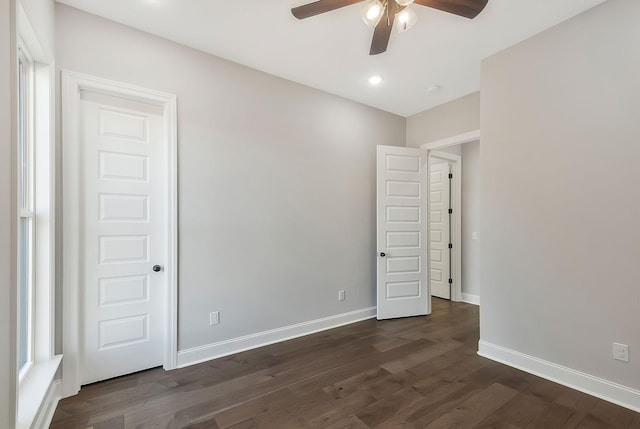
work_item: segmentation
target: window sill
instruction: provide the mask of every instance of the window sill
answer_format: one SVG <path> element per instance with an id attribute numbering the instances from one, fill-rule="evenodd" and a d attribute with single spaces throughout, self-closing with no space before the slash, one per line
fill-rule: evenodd
<path id="1" fill-rule="evenodd" d="M 59 367 L 63 356 L 59 355 L 46 362 L 38 362 L 33 365 L 20 383 L 18 395 L 18 416 L 16 429 L 27 429 L 31 428 L 33 423 L 40 412 L 47 393 L 49 391 Z"/>

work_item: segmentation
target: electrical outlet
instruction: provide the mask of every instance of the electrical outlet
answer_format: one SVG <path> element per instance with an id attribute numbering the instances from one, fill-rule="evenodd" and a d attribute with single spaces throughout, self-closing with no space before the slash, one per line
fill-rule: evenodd
<path id="1" fill-rule="evenodd" d="M 339 301 L 345 301 L 345 291 L 343 290 L 339 290 L 339 298 L 338 296 Z"/>
<path id="2" fill-rule="evenodd" d="M 219 312 L 215 311 L 217 312 L 211 312 L 210 315 L 210 325 L 216 325 L 220 323 L 220 317 Z"/>
<path id="3" fill-rule="evenodd" d="M 629 346 L 625 344 L 615 343 L 613 343 L 613 358 L 620 361 L 629 363 Z"/>

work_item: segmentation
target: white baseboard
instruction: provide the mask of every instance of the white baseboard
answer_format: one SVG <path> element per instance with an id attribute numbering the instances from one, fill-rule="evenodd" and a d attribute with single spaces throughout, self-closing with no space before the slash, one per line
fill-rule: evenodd
<path id="1" fill-rule="evenodd" d="M 490 343 L 480 340 L 478 354 L 482 356 L 574 389 L 640 413 L 640 391 L 585 373 L 528 355 Z"/>
<path id="2" fill-rule="evenodd" d="M 349 324 L 376 317 L 376 306 L 364 309 L 358 310 L 301 323 L 219 342 L 184 350 L 178 352 L 178 368 L 184 367 L 206 361 L 248 350 L 291 339 Z"/>
<path id="3" fill-rule="evenodd" d="M 50 427 L 56 408 L 61 397 L 62 381 L 60 380 L 54 380 L 49 387 L 42 404 L 35 418 L 32 428 L 39 429 L 45 429 Z"/>
<path id="4" fill-rule="evenodd" d="M 470 294 L 462 292 L 462 302 L 475 305 L 480 305 L 480 296 L 478 295 Z"/>

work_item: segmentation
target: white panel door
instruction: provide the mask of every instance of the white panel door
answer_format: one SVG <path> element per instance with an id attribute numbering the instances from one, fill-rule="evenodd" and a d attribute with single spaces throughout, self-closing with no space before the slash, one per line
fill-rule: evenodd
<path id="1" fill-rule="evenodd" d="M 447 299 L 451 298 L 449 281 L 450 275 L 450 251 L 448 246 L 450 241 L 450 225 L 449 216 L 450 188 L 449 179 L 450 167 L 448 163 L 431 164 L 430 171 L 429 215 L 430 223 L 430 286 L 431 296 Z"/>
<path id="2" fill-rule="evenodd" d="M 83 93 L 80 105 L 81 150 L 83 186 L 81 186 L 83 262 L 84 276 L 80 286 L 82 311 L 81 336 L 81 384 L 86 384 L 162 365 L 164 337 L 164 310 L 163 303 L 166 280 L 162 266 L 166 251 L 166 239 L 163 226 L 166 200 L 163 146 L 164 135 L 162 113 L 152 106 L 92 93 Z"/>
<path id="3" fill-rule="evenodd" d="M 377 153 L 377 319 L 385 319 L 430 314 L 430 302 L 427 287 L 427 203 L 426 188 L 427 160 L 426 151 L 412 148 L 385 146 L 377 146 Z"/>

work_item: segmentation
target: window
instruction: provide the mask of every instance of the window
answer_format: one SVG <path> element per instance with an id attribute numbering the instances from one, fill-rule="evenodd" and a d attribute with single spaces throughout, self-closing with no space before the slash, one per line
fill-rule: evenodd
<path id="1" fill-rule="evenodd" d="M 15 185 L 16 205 L 15 221 L 17 233 L 17 295 L 16 346 L 18 378 L 17 405 L 17 427 L 31 427 L 46 418 L 45 414 L 52 405 L 53 397 L 46 395 L 53 389 L 54 377 L 60 365 L 61 356 L 55 356 L 55 311 L 54 307 L 55 287 L 55 263 L 54 259 L 55 239 L 55 148 L 53 134 L 54 105 L 53 100 L 54 71 L 52 45 L 43 46 L 19 0 L 17 6 L 18 45 L 15 59 L 16 85 L 14 92 L 16 99 Z"/>
<path id="2" fill-rule="evenodd" d="M 21 46 L 19 50 L 18 60 L 18 128 L 17 159 L 18 187 L 17 191 L 18 205 L 18 335 L 18 369 L 21 379 L 33 362 L 34 325 L 33 321 L 34 311 L 34 202 L 34 134 L 33 130 L 34 118 L 34 70 L 34 64 L 27 50 Z"/>

